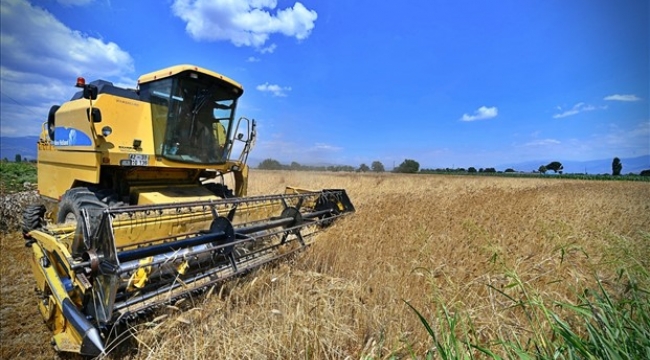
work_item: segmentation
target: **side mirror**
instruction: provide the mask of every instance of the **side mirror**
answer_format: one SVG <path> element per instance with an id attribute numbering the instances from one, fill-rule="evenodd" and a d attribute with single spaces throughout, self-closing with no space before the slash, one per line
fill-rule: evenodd
<path id="1" fill-rule="evenodd" d="M 86 99 L 92 100 L 96 100 L 98 93 L 98 89 L 96 86 L 92 85 L 85 85 L 83 88 L 83 97 Z"/>
<path id="2" fill-rule="evenodd" d="M 99 123 L 102 121 L 102 117 L 101 112 L 99 108 L 92 108 L 92 122 L 95 123 Z M 86 112 L 87 112 L 87 117 L 89 122 L 91 120 L 91 116 L 90 109 L 89 107 Z"/>
<path id="3" fill-rule="evenodd" d="M 239 133 L 238 135 L 237 133 L 237 138 L 238 140 L 242 140 L 244 135 L 242 134 L 244 133 Z"/>

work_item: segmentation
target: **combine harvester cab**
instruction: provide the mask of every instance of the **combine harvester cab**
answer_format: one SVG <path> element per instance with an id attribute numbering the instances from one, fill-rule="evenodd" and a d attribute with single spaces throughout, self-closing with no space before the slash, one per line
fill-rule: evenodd
<path id="1" fill-rule="evenodd" d="M 243 91 L 241 85 L 219 74 L 195 66 L 180 65 L 142 76 L 137 90 L 122 89 L 102 80 L 88 84 L 80 77 L 76 85 L 82 89 L 69 102 L 52 108 L 38 144 L 38 184 L 43 203 L 25 208 L 23 228 L 27 246 L 34 252 L 31 263 L 37 285 L 38 307 L 53 336 L 56 350 L 92 356 L 104 354 L 118 325 L 174 301 L 293 253 L 309 245 L 317 231 L 355 210 L 344 189 L 312 191 L 288 187 L 283 194 L 246 197 L 248 172 L 246 162 L 255 140 L 255 122 L 244 118 L 234 121 L 237 100 Z M 235 159 L 231 159 L 232 148 L 239 141 L 242 153 Z M 234 178 L 234 191 L 228 188 L 223 180 L 228 173 Z"/>

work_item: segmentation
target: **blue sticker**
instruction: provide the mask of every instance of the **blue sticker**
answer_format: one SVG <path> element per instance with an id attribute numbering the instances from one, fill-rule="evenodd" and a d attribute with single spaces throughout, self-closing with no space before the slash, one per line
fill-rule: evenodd
<path id="1" fill-rule="evenodd" d="M 74 128 L 56 127 L 54 134 L 54 146 L 88 146 L 92 145 L 92 141 L 89 136 L 80 130 Z"/>

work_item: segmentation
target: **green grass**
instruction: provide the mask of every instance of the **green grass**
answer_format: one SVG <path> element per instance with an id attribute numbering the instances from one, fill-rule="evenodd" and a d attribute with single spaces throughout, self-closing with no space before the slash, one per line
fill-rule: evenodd
<path id="1" fill-rule="evenodd" d="M 513 273 L 509 273 L 510 283 L 506 288 L 514 288 L 519 295 L 516 299 L 503 290 L 487 285 L 510 302 L 512 310 L 521 310 L 527 318 L 528 326 L 526 339 L 502 334 L 502 338 L 483 343 L 478 340 L 470 318 L 461 312 L 451 311 L 442 303 L 435 304 L 437 316 L 432 323 L 407 302 L 431 338 L 431 349 L 426 355 L 426 359 L 473 359 L 477 358 L 506 359 L 650 359 L 650 277 L 647 266 L 628 258 L 631 262 L 619 269 L 613 290 L 608 290 L 597 277 L 594 288 L 587 289 L 576 296 L 577 301 L 573 303 L 554 301 L 540 295 L 526 285 Z"/>
<path id="2" fill-rule="evenodd" d="M 36 164 L 28 162 L 6 162 L 2 161 L 0 164 L 0 188 L 2 188 L 3 193 L 11 193 L 25 190 L 24 183 L 28 182 L 34 184 L 37 182 L 37 169 Z"/>
<path id="3" fill-rule="evenodd" d="M 515 339 L 500 339 L 491 344 L 479 344 L 471 331 L 457 331 L 461 326 L 462 315 L 455 313 L 451 315 L 449 309 L 440 304 L 436 322 L 432 325 L 417 310 L 407 303 L 418 317 L 432 340 L 432 349 L 426 355 L 427 359 L 439 358 L 444 360 L 485 358 L 502 359 L 650 359 L 650 303 L 648 290 L 640 287 L 638 282 L 626 272 L 621 272 L 619 280 L 627 285 L 624 293 L 616 297 L 609 293 L 599 281 L 597 289 L 585 292 L 575 304 L 556 302 L 546 304 L 536 299 L 514 299 L 502 292 L 500 294 L 509 298 L 528 314 L 532 332 L 529 340 Z M 463 326 L 467 329 L 472 329 L 471 320 L 465 319 L 469 325 Z M 544 323 L 550 324 L 550 332 L 542 328 Z M 569 310 L 564 315 L 560 315 L 559 309 Z M 520 282 L 517 286 L 523 286 Z"/>

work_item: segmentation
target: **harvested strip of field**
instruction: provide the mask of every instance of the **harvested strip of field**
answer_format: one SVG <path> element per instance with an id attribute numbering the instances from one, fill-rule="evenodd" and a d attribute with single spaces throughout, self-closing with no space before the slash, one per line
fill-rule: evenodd
<path id="1" fill-rule="evenodd" d="M 294 358 L 373 358 L 423 356 L 433 343 L 415 313 L 405 304 L 406 300 L 435 324 L 442 306 L 452 313 L 470 317 L 476 338 L 487 344 L 497 339 L 527 338 L 535 335 L 528 314 L 511 299 L 574 302 L 586 288 L 594 288 L 597 278 L 615 294 L 623 284 L 615 282 L 616 269 L 637 262 L 648 270 L 650 255 L 650 187 L 649 183 L 471 177 L 380 174 L 346 174 L 252 171 L 249 190 L 252 195 L 280 192 L 287 185 L 316 189 L 345 188 L 358 211 L 322 232 L 313 246 L 298 256 L 217 288 L 209 294 L 160 311 L 156 317 L 134 325 L 133 352 L 119 349 L 120 355 L 131 359 Z M 31 273 L 26 261 L 28 254 L 17 233 L 2 237 L 2 358 L 22 357 L 51 358 L 55 356 L 48 344 L 50 338 L 36 310 Z M 469 329 L 457 329 L 463 335 Z"/>

